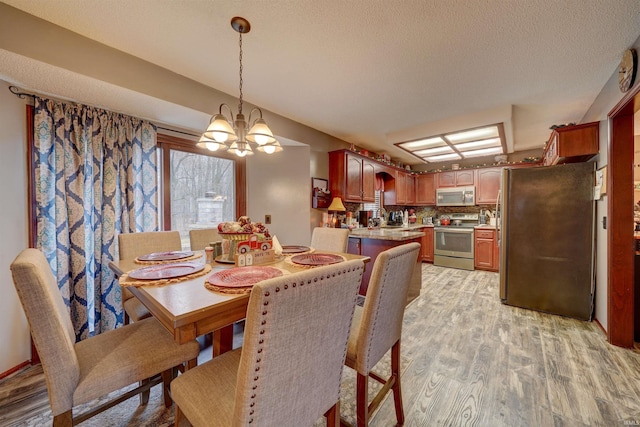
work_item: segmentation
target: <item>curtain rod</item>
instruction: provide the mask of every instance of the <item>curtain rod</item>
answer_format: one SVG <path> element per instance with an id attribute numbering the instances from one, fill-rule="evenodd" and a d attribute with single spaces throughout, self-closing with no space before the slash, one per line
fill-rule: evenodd
<path id="1" fill-rule="evenodd" d="M 25 99 L 27 96 L 30 97 L 35 98 L 36 95 L 30 93 L 22 92 L 20 88 L 16 87 L 17 86 L 10 85 L 8 89 L 12 93 L 21 99 Z"/>
<path id="2" fill-rule="evenodd" d="M 38 95 L 36 95 L 28 92 L 24 92 L 19 88 L 11 84 L 8 89 L 11 93 L 15 95 L 21 99 L 26 99 L 27 97 L 34 98 Z M 150 120 L 147 120 L 152 123 L 159 129 L 167 131 L 172 132 L 178 133 L 198 138 L 202 135 L 199 135 L 187 132 L 169 128 L 164 127 Z M 70 102 L 76 102 L 75 100 Z M 100 108 L 102 107 L 97 107 Z M 121 114 L 123 113 L 118 113 Z"/>

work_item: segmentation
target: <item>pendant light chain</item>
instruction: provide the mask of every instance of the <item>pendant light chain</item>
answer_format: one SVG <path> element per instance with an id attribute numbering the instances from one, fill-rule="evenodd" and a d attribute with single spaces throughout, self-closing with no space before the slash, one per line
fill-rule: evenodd
<path id="1" fill-rule="evenodd" d="M 243 90 L 242 92 L 243 81 L 242 74 L 243 70 L 242 57 L 243 59 L 242 42 L 242 32 L 240 32 L 239 35 L 239 91 L 239 114 L 242 114 L 243 98 Z"/>

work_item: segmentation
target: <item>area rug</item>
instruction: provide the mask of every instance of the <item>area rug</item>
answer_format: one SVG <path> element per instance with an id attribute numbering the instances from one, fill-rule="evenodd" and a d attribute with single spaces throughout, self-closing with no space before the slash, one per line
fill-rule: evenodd
<path id="1" fill-rule="evenodd" d="M 162 396 L 162 390 L 160 386 L 156 386 L 152 390 L 148 405 L 139 407 L 139 397 L 134 397 L 82 423 L 82 427 L 103 427 L 107 426 L 114 427 L 134 426 L 157 427 L 168 427 L 173 425 L 174 417 L 174 412 L 172 408 L 168 409 L 164 407 Z M 355 371 L 345 367 L 343 373 L 341 392 L 341 417 L 355 426 L 355 401 Z M 20 422 L 20 426 L 36 427 L 49 426 L 53 423 L 51 412 L 47 409 Z M 387 353 L 373 370 L 386 378 L 390 372 L 390 357 Z M 74 413 L 81 413 L 99 403 L 109 399 L 109 397 L 104 397 L 88 404 L 76 407 Z M 378 392 L 381 386 L 376 380 L 369 380 L 369 401 Z M 401 376 L 413 361 L 401 356 Z M 314 427 L 318 427 L 326 425 L 324 418 L 315 423 Z M 112 396 L 121 392 L 112 393 Z M 387 398 L 392 394 L 388 393 Z"/>

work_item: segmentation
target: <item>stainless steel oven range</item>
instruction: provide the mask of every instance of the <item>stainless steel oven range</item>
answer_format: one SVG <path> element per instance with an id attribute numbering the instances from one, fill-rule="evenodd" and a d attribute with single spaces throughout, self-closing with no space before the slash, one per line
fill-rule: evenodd
<path id="1" fill-rule="evenodd" d="M 450 215 L 450 225 L 446 226 L 438 226 L 434 228 L 434 265 L 470 270 L 474 270 L 474 228 L 478 223 L 478 214 L 454 213 Z"/>

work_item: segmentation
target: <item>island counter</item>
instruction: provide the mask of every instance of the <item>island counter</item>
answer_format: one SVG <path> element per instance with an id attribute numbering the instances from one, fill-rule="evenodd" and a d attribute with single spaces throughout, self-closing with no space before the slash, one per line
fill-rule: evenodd
<path id="1" fill-rule="evenodd" d="M 349 236 L 348 253 L 369 256 L 372 261 L 366 268 L 360 289 L 360 295 L 366 295 L 370 276 L 378 254 L 393 247 L 408 243 L 414 242 L 421 243 L 424 233 L 420 231 L 406 230 L 407 229 L 399 230 L 391 228 L 377 228 L 370 230 L 364 228 L 352 230 Z M 419 296 L 421 285 L 421 258 L 419 256 L 416 262 L 409 287 L 407 298 L 407 304 Z"/>

